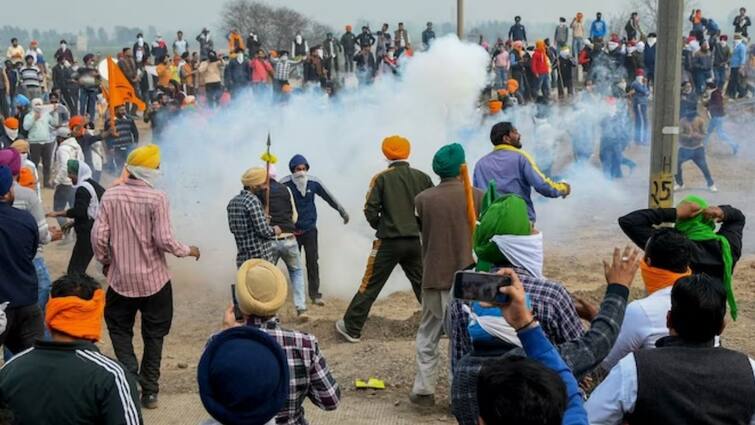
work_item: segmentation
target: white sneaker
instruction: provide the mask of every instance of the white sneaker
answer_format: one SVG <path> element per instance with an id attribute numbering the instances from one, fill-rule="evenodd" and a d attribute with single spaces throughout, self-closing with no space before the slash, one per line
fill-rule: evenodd
<path id="1" fill-rule="evenodd" d="M 348 333 L 346 330 L 345 323 L 343 319 L 342 319 L 335 321 L 335 327 L 337 332 L 347 340 L 348 342 L 353 343 L 359 343 L 361 338 L 357 338 L 350 335 Z"/>
<path id="2" fill-rule="evenodd" d="M 675 184 L 673 190 L 676 191 L 681 191 L 685 189 L 685 187 L 686 186 L 682 185 Z"/>
<path id="3" fill-rule="evenodd" d="M 714 193 L 718 192 L 718 190 L 716 186 L 714 185 L 716 184 L 712 185 L 708 187 L 709 191 Z"/>

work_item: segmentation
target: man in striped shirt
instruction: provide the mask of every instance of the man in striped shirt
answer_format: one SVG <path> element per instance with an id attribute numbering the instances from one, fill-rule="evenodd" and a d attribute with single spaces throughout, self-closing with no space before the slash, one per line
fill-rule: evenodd
<path id="1" fill-rule="evenodd" d="M 20 70 L 21 85 L 24 87 L 26 94 L 29 99 L 42 98 L 43 92 L 42 94 L 43 75 L 38 66 L 34 64 L 34 55 L 27 55 L 25 59 L 25 65 Z"/>
<path id="2" fill-rule="evenodd" d="M 138 375 L 142 391 L 142 406 L 151 409 L 156 408 L 163 338 L 169 333 L 173 314 L 172 289 L 165 256 L 166 251 L 178 257 L 192 256 L 199 260 L 200 252 L 197 247 L 185 245 L 175 240 L 172 233 L 167 198 L 165 194 L 153 188 L 153 181 L 157 178 L 160 161 L 159 148 L 155 145 L 148 145 L 135 150 L 128 156 L 126 168 L 128 175 L 121 184 L 106 191 L 101 200 L 99 212 L 92 231 L 92 243 L 96 259 L 103 264 L 109 287 L 106 300 L 105 319 L 116 356 L 132 374 Z M 134 322 L 137 310 L 141 312 L 142 323 L 141 329 L 145 349 L 140 367 L 137 362 L 132 343 Z"/>
<path id="3" fill-rule="evenodd" d="M 95 344 L 100 337 L 105 296 L 98 283 L 88 276 L 65 276 L 54 282 L 45 322 L 52 333 L 52 341 L 38 340 L 33 347 L 22 352 L 6 363 L 0 371 L 0 401 L 12 411 L 18 423 L 31 424 L 78 423 L 91 423 L 115 425 L 141 425 L 142 421 L 136 383 L 121 364 L 101 354 Z"/>

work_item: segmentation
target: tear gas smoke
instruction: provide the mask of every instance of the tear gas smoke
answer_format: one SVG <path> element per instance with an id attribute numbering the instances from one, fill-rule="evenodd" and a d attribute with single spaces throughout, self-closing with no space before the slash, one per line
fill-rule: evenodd
<path id="1" fill-rule="evenodd" d="M 431 170 L 432 155 L 444 144 L 459 140 L 465 147 L 470 166 L 491 150 L 489 131 L 494 122 L 508 118 L 520 129 L 524 146 L 539 162 L 550 164 L 551 174 L 565 177 L 573 185 L 573 195 L 565 200 L 543 200 L 535 194 L 539 227 L 550 241 L 574 239 L 574 224 L 585 216 L 612 215 L 616 217 L 634 207 L 641 207 L 645 200 L 646 176 L 640 186 L 608 182 L 590 160 L 571 166 L 573 135 L 581 134 L 581 150 L 592 153 L 599 142 L 597 127 L 607 110 L 600 101 L 582 96 L 576 105 L 552 106 L 546 120 L 534 121 L 535 105 L 520 106 L 501 118 L 481 120 L 477 104 L 480 93 L 489 82 L 487 53 L 477 45 L 462 43 L 450 36 L 436 40 L 429 52 L 420 52 L 402 66 L 402 78 L 382 77 L 369 87 L 342 91 L 335 100 L 328 100 L 316 92 L 295 96 L 285 105 L 275 105 L 244 94 L 229 107 L 210 115 L 200 112 L 187 114 L 169 127 L 162 138 L 164 175 L 159 186 L 169 194 L 177 239 L 200 246 L 203 260 L 188 267 L 192 278 L 201 279 L 210 284 L 228 284 L 234 280 L 236 248 L 228 227 L 225 205 L 241 190 L 240 175 L 249 167 L 263 165 L 260 159 L 268 132 L 272 135 L 272 151 L 279 159 L 276 169 L 279 178 L 288 174 L 288 160 L 296 153 L 304 155 L 311 165 L 310 175 L 318 177 L 344 206 L 353 220 L 343 226 L 337 213 L 321 200 L 317 201 L 322 291 L 326 296 L 350 298 L 359 286 L 374 236 L 361 213 L 371 177 L 387 167 L 380 149 L 382 138 L 399 133 L 412 141 L 411 164 L 438 180 Z M 382 295 L 410 288 L 399 270 L 389 281 Z"/>

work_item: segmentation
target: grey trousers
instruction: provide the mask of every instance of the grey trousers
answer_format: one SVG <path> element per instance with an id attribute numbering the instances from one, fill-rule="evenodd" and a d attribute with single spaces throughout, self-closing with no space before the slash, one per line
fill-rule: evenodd
<path id="1" fill-rule="evenodd" d="M 416 352 L 417 372 L 412 392 L 418 395 L 434 395 L 437 382 L 440 357 L 438 350 L 439 341 L 443 333 L 449 334 L 446 328 L 445 318 L 450 298 L 450 290 L 442 290 L 422 289 L 422 314 L 416 338 Z"/>

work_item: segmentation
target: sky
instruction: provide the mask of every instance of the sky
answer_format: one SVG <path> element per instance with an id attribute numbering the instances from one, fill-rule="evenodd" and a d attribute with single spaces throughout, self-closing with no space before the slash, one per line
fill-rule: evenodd
<path id="1" fill-rule="evenodd" d="M 72 33 L 86 26 L 111 28 L 117 25 L 146 27 L 153 24 L 158 30 L 165 32 L 180 28 L 191 30 L 207 26 L 214 27 L 220 22 L 220 11 L 225 1 L 218 0 L 39 0 L 35 3 L 42 6 L 42 13 L 16 13 L 12 21 L 6 23 L 28 28 L 52 28 Z M 427 20 L 442 22 L 455 20 L 456 0 L 392 0 L 370 1 L 337 0 L 265 0 L 269 5 L 289 7 L 339 29 L 345 24 L 360 21 L 363 17 L 374 23 L 385 21 L 393 24 L 401 20 L 419 25 Z M 477 22 L 497 19 L 506 20 L 517 14 L 522 16 L 524 21 L 555 22 L 559 16 L 571 17 L 579 8 L 589 17 L 600 9 L 607 16 L 626 8 L 627 0 L 546 0 L 524 1 L 514 7 L 509 7 L 515 2 L 500 0 L 465 0 L 466 17 L 465 22 L 469 29 Z M 737 0 L 694 0 L 704 10 L 717 10 L 711 15 L 724 17 L 749 1 Z"/>

